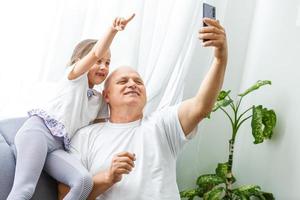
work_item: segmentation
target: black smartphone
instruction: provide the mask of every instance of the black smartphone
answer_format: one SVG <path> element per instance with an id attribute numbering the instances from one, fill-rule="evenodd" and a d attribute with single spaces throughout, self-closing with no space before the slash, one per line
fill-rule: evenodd
<path id="1" fill-rule="evenodd" d="M 216 8 L 213 6 L 206 3 L 203 3 L 203 18 L 207 18 L 216 19 Z M 207 26 L 204 22 L 203 25 L 203 26 Z"/>
<path id="2" fill-rule="evenodd" d="M 216 8 L 213 6 L 206 3 L 203 3 L 203 18 L 207 18 L 216 19 Z M 206 27 L 204 26 L 209 26 L 203 22 L 203 26 Z M 203 40 L 203 42 L 207 41 L 208 40 Z"/>

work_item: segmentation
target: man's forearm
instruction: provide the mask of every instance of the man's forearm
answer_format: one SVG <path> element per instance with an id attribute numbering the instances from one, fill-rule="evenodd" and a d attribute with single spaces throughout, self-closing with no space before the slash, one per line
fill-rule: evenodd
<path id="1" fill-rule="evenodd" d="M 94 183 L 93 188 L 88 198 L 88 200 L 93 200 L 97 198 L 97 197 L 103 193 L 108 189 L 114 184 L 108 177 L 106 172 L 100 172 L 93 177 L 93 181 Z"/>
<path id="2" fill-rule="evenodd" d="M 214 59 L 213 63 L 210 69 L 202 82 L 202 83 L 195 97 L 196 104 L 200 107 L 201 107 L 199 115 L 201 115 L 205 117 L 210 113 L 213 107 L 219 92 L 222 87 L 227 61 L 227 57 L 222 60 Z"/>
<path id="3" fill-rule="evenodd" d="M 221 62 L 215 59 L 209 71 L 205 77 L 195 97 L 192 98 L 185 101 L 180 105 L 178 114 L 181 125 L 185 135 L 188 135 L 202 119 L 206 117 L 211 111 L 220 89 L 223 83 L 226 65 L 227 60 L 222 60 Z"/>

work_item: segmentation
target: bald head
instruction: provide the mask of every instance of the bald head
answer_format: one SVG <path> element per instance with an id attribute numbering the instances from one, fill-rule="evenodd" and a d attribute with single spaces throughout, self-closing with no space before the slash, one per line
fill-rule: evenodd
<path id="1" fill-rule="evenodd" d="M 112 72 L 110 74 L 106 79 L 104 85 L 104 89 L 107 89 L 108 88 L 110 83 L 112 79 L 115 75 L 124 73 L 133 72 L 135 73 L 140 77 L 139 73 L 133 68 L 129 66 L 121 66 L 119 67 Z"/>

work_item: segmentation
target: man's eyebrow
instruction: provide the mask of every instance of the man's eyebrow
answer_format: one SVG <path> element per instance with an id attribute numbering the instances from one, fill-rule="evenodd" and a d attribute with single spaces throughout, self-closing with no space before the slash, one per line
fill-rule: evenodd
<path id="1" fill-rule="evenodd" d="M 116 81 L 121 80 L 127 79 L 126 80 L 130 78 L 132 78 L 134 80 L 142 81 L 143 83 L 143 79 L 141 77 L 137 76 L 132 77 L 126 76 L 120 76 L 122 77 L 118 77 L 117 76 Z"/>
<path id="2" fill-rule="evenodd" d="M 143 82 L 143 79 L 140 77 L 136 77 L 133 79 Z"/>
<path id="3" fill-rule="evenodd" d="M 125 76 L 121 76 L 121 77 L 116 78 L 118 79 L 127 79 L 129 77 Z"/>
<path id="4" fill-rule="evenodd" d="M 114 80 L 116 81 L 125 80 L 123 79 L 128 79 L 128 77 L 124 76 L 120 77 L 118 77 Z"/>

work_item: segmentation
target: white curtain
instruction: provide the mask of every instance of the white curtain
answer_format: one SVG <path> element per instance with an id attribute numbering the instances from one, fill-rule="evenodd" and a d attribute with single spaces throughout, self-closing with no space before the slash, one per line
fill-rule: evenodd
<path id="1" fill-rule="evenodd" d="M 182 99 L 184 77 L 189 69 L 191 56 L 194 50 L 194 46 L 197 41 L 197 32 L 201 25 L 201 10 L 202 2 L 197 0 L 82 0 L 52 0 L 47 1 L 29 0 L 25 1 L 19 0 L 14 0 L 5 3 L 0 9 L 2 32 L 0 36 L 1 43 L 0 52 L 2 58 L 0 68 L 0 118 L 25 115 L 27 110 L 46 100 L 53 92 L 54 85 L 61 77 L 74 47 L 81 39 L 92 38 L 100 38 L 116 16 L 128 16 L 133 13 L 137 13 L 135 19 L 129 23 L 125 31 L 118 33 L 111 47 L 112 53 L 111 71 L 121 65 L 128 65 L 137 69 L 144 79 L 147 88 L 148 102 L 145 112 L 178 102 Z"/>

